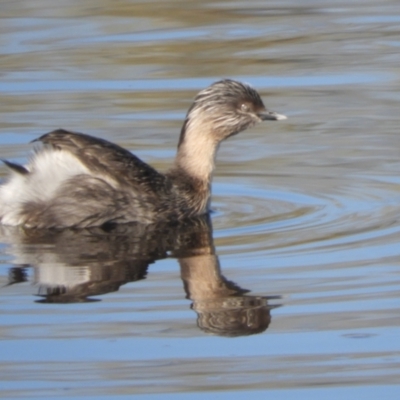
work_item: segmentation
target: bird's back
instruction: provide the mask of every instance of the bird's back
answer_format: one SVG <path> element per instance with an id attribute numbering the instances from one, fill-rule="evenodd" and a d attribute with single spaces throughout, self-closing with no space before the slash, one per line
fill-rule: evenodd
<path id="1" fill-rule="evenodd" d="M 10 225 L 22 225 L 43 228 L 72 226 L 81 227 L 100 225 L 109 222 L 122 222 L 135 221 L 147 223 L 152 221 L 162 199 L 169 196 L 172 188 L 169 179 L 126 150 L 110 142 L 83 134 L 70 132 L 59 129 L 42 136 L 36 140 L 43 144 L 26 167 L 11 163 L 7 163 L 14 173 L 10 180 L 0 188 L 0 214 L 2 223 Z"/>

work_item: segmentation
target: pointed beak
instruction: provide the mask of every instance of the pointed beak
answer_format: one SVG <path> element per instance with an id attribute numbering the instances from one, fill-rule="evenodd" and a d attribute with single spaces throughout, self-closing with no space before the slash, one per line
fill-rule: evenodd
<path id="1" fill-rule="evenodd" d="M 279 114 L 275 112 L 266 110 L 257 114 L 258 116 L 261 120 L 286 120 L 287 118 L 285 115 Z"/>

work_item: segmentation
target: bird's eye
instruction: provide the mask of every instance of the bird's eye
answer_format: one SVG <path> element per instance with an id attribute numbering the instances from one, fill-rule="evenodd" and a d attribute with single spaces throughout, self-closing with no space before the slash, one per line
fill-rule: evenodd
<path id="1" fill-rule="evenodd" d="M 240 107 L 241 111 L 246 112 L 250 111 L 249 110 L 249 106 L 245 103 L 242 103 Z"/>

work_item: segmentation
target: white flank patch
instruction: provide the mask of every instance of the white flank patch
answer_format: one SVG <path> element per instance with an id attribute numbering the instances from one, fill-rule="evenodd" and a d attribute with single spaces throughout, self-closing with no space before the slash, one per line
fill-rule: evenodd
<path id="1" fill-rule="evenodd" d="M 45 201 L 51 199 L 60 186 L 66 181 L 76 175 L 83 174 L 89 174 L 90 172 L 77 158 L 70 153 L 65 151 L 44 148 L 36 154 L 25 168 L 31 173 L 24 175 L 14 172 L 7 182 L 0 187 L 0 216 L 2 224 L 11 225 L 18 225 L 22 223 L 19 214 L 24 203 L 34 201 Z"/>

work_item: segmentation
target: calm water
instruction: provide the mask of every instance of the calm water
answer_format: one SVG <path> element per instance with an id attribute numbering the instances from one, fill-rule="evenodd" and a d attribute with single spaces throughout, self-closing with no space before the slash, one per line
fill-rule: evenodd
<path id="1" fill-rule="evenodd" d="M 132 398 L 167 399 L 200 399 L 207 395 L 217 399 L 267 398 L 288 399 L 363 399 L 400 398 L 400 4 L 396 1 L 219 1 L 61 1 L 33 0 L 0 2 L 0 158 L 24 162 L 35 137 L 60 126 L 111 139 L 164 171 L 173 159 L 181 122 L 196 92 L 222 76 L 248 81 L 259 90 L 269 108 L 289 116 L 287 121 L 265 123 L 222 144 L 213 189 L 213 220 L 201 219 L 182 226 L 150 228 L 127 226 L 110 232 L 92 231 L 31 234 L 17 229 L 0 229 L 0 397 L 7 399 L 49 398 L 94 399 Z M 2 165 L 0 175 L 5 178 L 7 171 Z"/>

